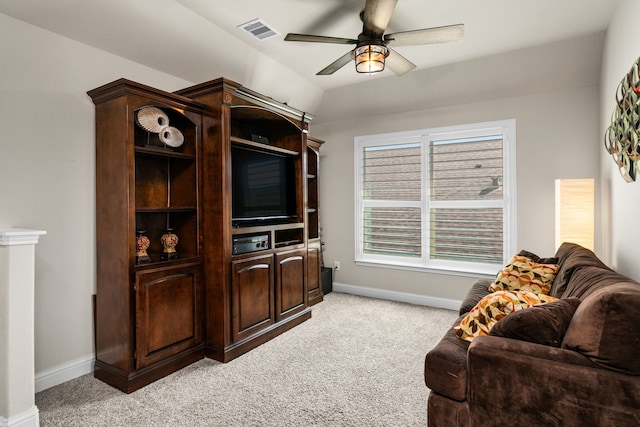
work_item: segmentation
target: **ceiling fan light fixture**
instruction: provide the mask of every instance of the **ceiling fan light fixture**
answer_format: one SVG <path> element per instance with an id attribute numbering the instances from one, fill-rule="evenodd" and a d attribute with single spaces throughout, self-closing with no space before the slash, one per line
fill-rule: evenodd
<path id="1" fill-rule="evenodd" d="M 358 46 L 354 51 L 354 55 L 356 70 L 359 73 L 371 74 L 383 71 L 385 67 L 385 59 L 389 54 L 389 50 L 387 47 L 382 45 L 366 44 L 367 45 Z"/>

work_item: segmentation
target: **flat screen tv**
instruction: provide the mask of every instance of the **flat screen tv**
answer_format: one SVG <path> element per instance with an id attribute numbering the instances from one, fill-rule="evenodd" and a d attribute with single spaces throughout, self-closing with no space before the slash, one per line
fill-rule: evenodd
<path id="1" fill-rule="evenodd" d="M 280 153 L 261 151 L 248 147 L 234 145 L 231 149 L 232 183 L 232 219 L 234 226 L 248 226 L 256 224 L 270 224 L 288 222 L 297 217 L 296 204 L 295 158 Z"/>

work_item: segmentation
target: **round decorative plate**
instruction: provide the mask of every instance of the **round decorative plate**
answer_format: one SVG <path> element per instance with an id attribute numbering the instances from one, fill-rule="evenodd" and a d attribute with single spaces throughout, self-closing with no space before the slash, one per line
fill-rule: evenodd
<path id="1" fill-rule="evenodd" d="M 176 127 L 166 126 L 159 131 L 159 135 L 160 141 L 167 145 L 171 147 L 178 147 L 182 145 L 184 141 L 184 135 Z"/>
<path id="2" fill-rule="evenodd" d="M 158 133 L 165 127 L 169 126 L 169 118 L 162 110 L 156 107 L 143 107 L 137 111 L 136 119 L 139 126 L 149 132 Z"/>

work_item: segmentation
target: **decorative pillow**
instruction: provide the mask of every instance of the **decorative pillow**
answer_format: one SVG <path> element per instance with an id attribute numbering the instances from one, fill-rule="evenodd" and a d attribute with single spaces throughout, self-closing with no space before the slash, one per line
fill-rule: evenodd
<path id="1" fill-rule="evenodd" d="M 536 305 L 555 301 L 558 299 L 546 295 L 523 291 L 497 291 L 486 296 L 463 318 L 458 326 L 454 327 L 457 336 L 461 339 L 467 341 L 471 341 L 478 336 L 488 335 L 492 327 L 501 319 L 513 312 Z"/>
<path id="2" fill-rule="evenodd" d="M 626 282 L 622 282 L 599 289 L 585 298 L 576 311 L 564 337 L 561 347 L 579 352 L 598 365 L 616 371 L 633 375 L 640 375 L 640 308 L 640 284 Z"/>
<path id="3" fill-rule="evenodd" d="M 493 292 L 502 290 L 513 291 L 521 290 L 531 292 L 538 294 L 549 294 L 554 279 L 558 268 L 558 264 L 546 264 L 534 262 L 529 258 L 519 255 L 514 255 L 505 268 L 501 270 L 493 284 L 489 286 L 489 290 Z"/>
<path id="4" fill-rule="evenodd" d="M 560 347 L 566 331 L 577 308 L 581 301 L 579 298 L 569 298 L 555 301 L 521 310 L 506 317 L 496 324 L 490 331 L 489 335 L 509 338 L 556 347 Z"/>

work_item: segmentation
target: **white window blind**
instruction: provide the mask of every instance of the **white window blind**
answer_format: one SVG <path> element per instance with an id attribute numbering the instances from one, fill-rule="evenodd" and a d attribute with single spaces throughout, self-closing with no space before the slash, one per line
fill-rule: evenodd
<path id="1" fill-rule="evenodd" d="M 479 137 L 431 141 L 429 154 L 430 172 L 430 259 L 487 263 L 502 263 L 504 249 L 503 234 L 503 208 L 485 201 L 503 201 L 503 135 L 488 135 Z"/>
<path id="2" fill-rule="evenodd" d="M 422 145 L 414 143 L 383 146 L 365 147 L 363 152 L 362 173 L 364 209 L 363 238 L 363 253 L 374 255 L 403 256 L 417 258 L 422 257 L 422 218 L 420 206 L 422 194 Z"/>
<path id="3" fill-rule="evenodd" d="M 356 137 L 356 184 L 357 188 L 356 231 L 356 261 L 400 266 L 469 272 L 492 272 L 505 261 L 506 255 L 512 252 L 515 240 L 515 198 L 510 194 L 514 184 L 514 148 L 515 122 L 506 121 L 449 128 Z"/>

